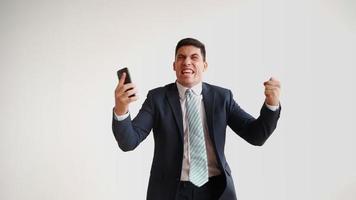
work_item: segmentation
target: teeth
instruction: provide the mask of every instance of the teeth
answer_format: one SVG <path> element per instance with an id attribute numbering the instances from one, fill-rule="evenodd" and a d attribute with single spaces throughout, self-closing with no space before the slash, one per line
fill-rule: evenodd
<path id="1" fill-rule="evenodd" d="M 187 70 L 183 70 L 182 73 L 193 73 L 193 71 L 189 69 L 185 69 Z"/>

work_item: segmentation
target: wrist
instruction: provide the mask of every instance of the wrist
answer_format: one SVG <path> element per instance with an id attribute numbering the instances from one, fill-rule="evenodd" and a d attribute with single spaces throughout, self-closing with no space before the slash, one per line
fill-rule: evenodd
<path id="1" fill-rule="evenodd" d="M 266 99 L 265 102 L 267 105 L 274 106 L 279 106 L 279 100 L 270 100 Z"/>
<path id="2" fill-rule="evenodd" d="M 119 116 L 122 115 L 126 114 L 128 111 L 128 109 L 126 108 L 122 108 L 120 109 L 119 107 L 115 107 L 114 110 L 115 114 Z"/>

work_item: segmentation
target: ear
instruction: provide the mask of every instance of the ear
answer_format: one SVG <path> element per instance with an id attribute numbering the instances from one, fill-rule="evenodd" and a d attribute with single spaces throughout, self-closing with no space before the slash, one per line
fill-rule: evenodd
<path id="1" fill-rule="evenodd" d="M 175 61 L 174 63 L 173 61 L 173 70 L 176 71 Z"/>
<path id="2" fill-rule="evenodd" d="M 208 63 L 206 62 L 204 62 L 204 67 L 203 71 L 205 72 L 208 68 Z"/>

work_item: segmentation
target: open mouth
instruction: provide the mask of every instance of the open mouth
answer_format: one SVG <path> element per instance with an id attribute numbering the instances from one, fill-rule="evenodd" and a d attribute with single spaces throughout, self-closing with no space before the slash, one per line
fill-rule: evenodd
<path id="1" fill-rule="evenodd" d="M 184 75 L 191 75 L 195 73 L 192 69 L 185 69 L 180 72 Z"/>

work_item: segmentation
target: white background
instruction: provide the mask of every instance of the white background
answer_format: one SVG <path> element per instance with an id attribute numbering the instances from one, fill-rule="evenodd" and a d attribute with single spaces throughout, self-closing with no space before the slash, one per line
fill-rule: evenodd
<path id="1" fill-rule="evenodd" d="M 263 101 L 263 82 L 271 76 L 277 77 L 282 83 L 282 114 L 276 130 L 263 147 L 256 147 L 248 144 L 229 130 L 226 146 L 226 155 L 232 169 L 239 199 L 294 200 L 356 200 L 355 94 L 356 40 L 356 2 L 352 0 L 293 0 L 187 1 L 123 1 L 28 1 L 0 0 L 0 200 L 54 200 L 141 199 L 145 198 L 153 150 L 153 140 L 152 133 L 135 151 L 124 153 L 119 149 L 111 131 L 112 109 L 114 102 L 114 90 L 117 83 L 116 70 L 125 66 L 130 68 L 133 80 L 138 86 L 140 99 L 129 107 L 132 115 L 136 115 L 144 100 L 148 90 L 175 81 L 172 65 L 176 42 L 185 37 L 195 37 L 206 44 L 209 68 L 204 77 L 204 81 L 231 89 L 237 102 L 247 111 L 257 117 Z"/>

